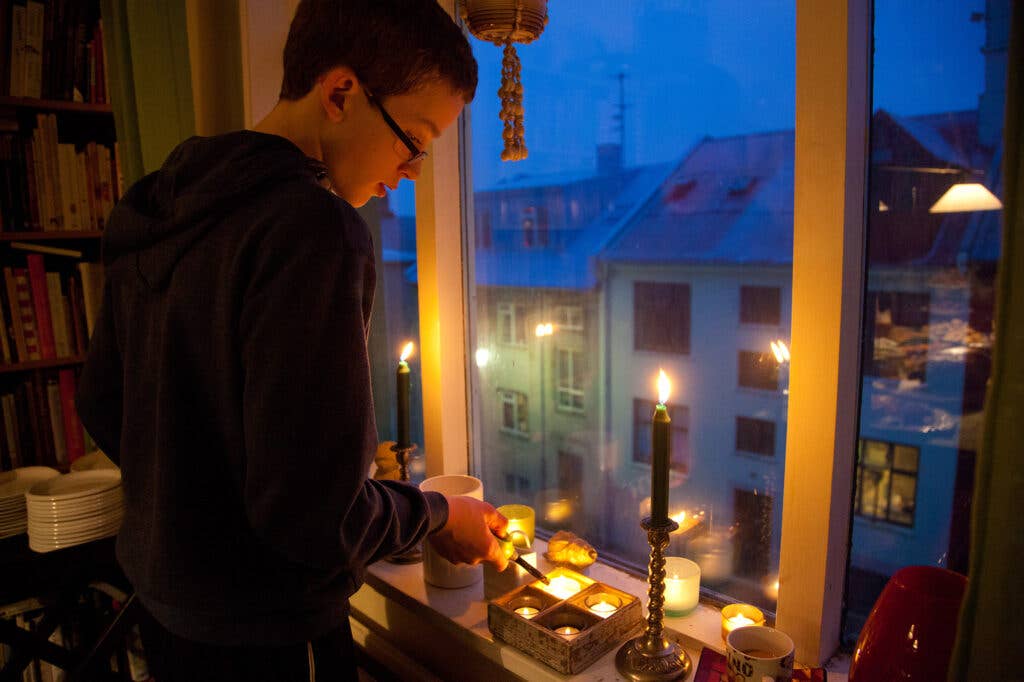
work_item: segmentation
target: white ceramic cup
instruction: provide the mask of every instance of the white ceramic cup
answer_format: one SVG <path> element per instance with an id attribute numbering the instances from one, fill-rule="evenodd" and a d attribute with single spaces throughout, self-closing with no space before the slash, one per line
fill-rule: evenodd
<path id="1" fill-rule="evenodd" d="M 474 584 L 482 578 L 482 565 L 453 564 L 442 557 L 435 551 L 428 537 L 423 543 L 423 564 L 424 578 L 426 582 L 437 587 L 452 589 L 466 587 Z M 419 486 L 423 492 L 432 491 L 441 493 L 447 496 L 461 495 L 483 500 L 483 485 L 479 479 L 466 475 L 441 475 L 425 479 Z"/>
<path id="2" fill-rule="evenodd" d="M 766 678 L 776 682 L 786 682 L 792 679 L 794 659 L 794 644 L 791 638 L 783 632 L 767 626 L 748 626 L 735 629 L 728 634 L 726 642 L 728 671 L 732 682 L 761 682 Z"/>

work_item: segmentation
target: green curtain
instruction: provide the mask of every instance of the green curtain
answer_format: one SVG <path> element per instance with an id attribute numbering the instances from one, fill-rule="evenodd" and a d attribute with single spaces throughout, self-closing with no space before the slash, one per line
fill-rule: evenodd
<path id="1" fill-rule="evenodd" d="M 1008 54 L 1008 68 L 1004 130 L 1002 255 L 998 274 L 992 372 L 987 394 L 983 436 L 977 466 L 973 503 L 972 544 L 969 579 L 948 679 L 952 682 L 975 680 L 1023 680 L 1024 625 L 1020 624 L 1024 606 L 1024 530 L 1021 523 L 1024 486 L 1024 68 L 1024 3 L 1013 3 Z"/>
<path id="2" fill-rule="evenodd" d="M 110 96 L 114 111 L 122 175 L 126 187 L 147 173 L 157 169 L 174 146 L 195 133 L 185 0 L 101 0 Z"/>

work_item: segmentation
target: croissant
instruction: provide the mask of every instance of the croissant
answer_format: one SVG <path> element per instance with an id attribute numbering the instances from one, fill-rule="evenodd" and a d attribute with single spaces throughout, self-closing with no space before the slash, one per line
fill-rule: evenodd
<path id="1" fill-rule="evenodd" d="M 548 560 L 556 564 L 569 564 L 580 569 L 588 567 L 597 560 L 597 551 L 583 539 L 568 531 L 557 531 L 548 542 L 548 549 L 545 555 Z"/>

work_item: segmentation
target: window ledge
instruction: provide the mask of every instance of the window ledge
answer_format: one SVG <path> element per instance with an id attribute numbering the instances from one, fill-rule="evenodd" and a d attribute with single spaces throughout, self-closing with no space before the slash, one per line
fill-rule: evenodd
<path id="1" fill-rule="evenodd" d="M 484 597 L 483 580 L 470 587 L 451 590 L 425 585 L 421 564 L 403 565 L 380 562 L 370 567 L 365 584 L 351 599 L 354 636 L 358 644 L 384 664 L 407 679 L 466 679 L 551 681 L 574 680 L 622 680 L 615 668 L 616 645 L 579 675 L 564 676 L 527 654 L 493 637 L 487 626 L 487 601 Z M 665 617 L 665 629 L 675 632 L 696 667 L 703 646 L 724 654 L 724 645 L 720 636 L 720 611 L 702 603 L 690 616 L 678 618 Z M 599 562 L 589 570 L 589 577 L 641 598 L 644 604 L 647 600 L 647 583 L 623 571 Z M 547 544 L 538 538 L 535 546 L 539 568 L 547 572 L 552 569 L 543 556 Z M 844 682 L 846 675 L 829 672 L 829 681 Z"/>

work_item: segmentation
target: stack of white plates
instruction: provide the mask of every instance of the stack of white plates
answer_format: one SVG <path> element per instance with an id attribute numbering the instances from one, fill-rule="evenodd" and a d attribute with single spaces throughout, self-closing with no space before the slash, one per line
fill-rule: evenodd
<path id="1" fill-rule="evenodd" d="M 59 476 L 60 472 L 53 468 L 36 466 L 18 468 L 10 471 L 0 473 L 0 538 L 16 535 L 25 532 L 27 523 L 26 504 L 25 494 L 32 486 L 41 481 Z"/>
<path id="2" fill-rule="evenodd" d="M 25 494 L 28 516 L 27 524 L 30 548 L 39 552 L 48 552 L 117 534 L 123 515 L 123 494 L 119 469 L 96 469 L 73 472 L 35 484 Z"/>

